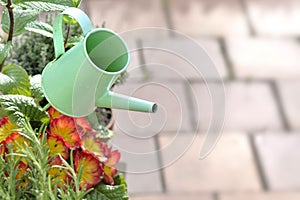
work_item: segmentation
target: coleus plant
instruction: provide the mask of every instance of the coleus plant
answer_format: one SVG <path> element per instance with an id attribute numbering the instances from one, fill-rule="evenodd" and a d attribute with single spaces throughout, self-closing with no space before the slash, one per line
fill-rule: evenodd
<path id="1" fill-rule="evenodd" d="M 122 174 L 118 174 L 116 166 L 120 159 L 120 153 L 116 150 L 112 150 L 105 141 L 113 135 L 103 127 L 94 124 L 86 118 L 74 118 L 63 115 L 48 104 L 44 97 L 41 85 L 41 75 L 29 76 L 22 67 L 12 63 L 6 63 L 13 46 L 13 37 L 22 34 L 26 31 L 32 31 L 52 38 L 52 27 L 48 24 L 36 21 L 41 11 L 62 11 L 68 7 L 78 7 L 81 0 L 0 0 L 0 4 L 6 6 L 2 18 L 2 29 L 8 35 L 2 39 L 0 46 L 0 173 L 0 199 L 88 199 L 119 200 L 128 199 L 127 186 Z M 66 46 L 71 47 L 81 37 L 74 37 L 69 44 L 66 40 Z M 101 137 L 103 131 L 107 133 L 103 141 Z M 66 19 L 66 23 L 73 24 L 70 20 Z"/>

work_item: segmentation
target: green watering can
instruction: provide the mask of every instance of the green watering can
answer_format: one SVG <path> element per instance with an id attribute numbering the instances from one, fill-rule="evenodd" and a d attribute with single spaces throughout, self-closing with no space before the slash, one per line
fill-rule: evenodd
<path id="1" fill-rule="evenodd" d="M 158 106 L 154 103 L 127 96 L 109 91 L 112 85 L 120 74 L 125 71 L 128 66 L 130 59 L 130 55 L 127 47 L 124 41 L 114 32 L 108 29 L 101 28 L 93 29 L 91 21 L 85 13 L 79 9 L 75 8 L 69 8 L 55 18 L 53 34 L 56 59 L 48 64 L 45 68 L 42 74 L 42 86 L 46 98 L 51 105 L 63 114 L 74 117 L 80 117 L 87 116 L 95 111 L 95 106 L 145 112 L 156 112 Z M 66 52 L 64 48 L 64 41 L 62 29 L 63 18 L 65 14 L 77 20 L 80 25 L 85 36 L 84 40 L 79 43 Z"/>

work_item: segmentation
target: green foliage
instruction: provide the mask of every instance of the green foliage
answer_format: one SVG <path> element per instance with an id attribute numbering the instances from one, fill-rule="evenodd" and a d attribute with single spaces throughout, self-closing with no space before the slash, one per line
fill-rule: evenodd
<path id="1" fill-rule="evenodd" d="M 116 185 L 112 186 L 103 184 L 99 184 L 96 190 L 101 193 L 107 198 L 110 200 L 127 200 L 128 198 L 127 189 L 125 185 Z"/>
<path id="2" fill-rule="evenodd" d="M 32 95 L 35 100 L 35 101 L 39 102 L 43 100 L 44 96 L 43 89 L 42 91 L 41 79 L 41 75 L 39 74 L 37 75 L 36 75 L 30 78 L 30 90 L 32 91 Z"/>
<path id="3" fill-rule="evenodd" d="M 52 32 L 53 30 L 51 26 L 52 17 L 48 17 L 47 23 L 37 22 L 28 23 L 26 29 L 36 33 L 26 33 L 21 36 L 15 44 L 15 46 L 12 57 L 10 58 L 12 62 L 14 62 L 21 66 L 26 70 L 28 74 L 32 75 L 41 74 L 46 65 L 50 62 L 54 60 L 55 56 L 54 50 L 54 46 L 52 36 Z M 69 38 L 68 42 L 66 46 L 70 48 L 76 44 L 84 38 L 81 36 L 82 32 L 80 26 L 77 24 L 70 26 Z M 67 25 L 65 24 L 64 34 L 68 33 L 67 32 Z"/>
<path id="4" fill-rule="evenodd" d="M 1 199 L 72 199 L 79 200 L 83 199 L 122 200 L 128 200 L 127 190 L 127 186 L 123 177 L 121 174 L 115 177 L 115 185 L 112 186 L 101 183 L 94 188 L 86 191 L 85 188 L 80 188 L 81 170 L 75 173 L 72 152 L 68 161 L 63 160 L 64 166 L 49 166 L 49 147 L 46 143 L 46 139 L 47 135 L 46 130 L 49 123 L 49 116 L 46 110 L 47 106 L 43 108 L 39 105 L 45 100 L 41 85 L 41 75 L 35 75 L 41 73 L 45 66 L 54 59 L 53 34 L 53 29 L 50 22 L 38 22 L 37 19 L 41 12 L 58 11 L 62 11 L 68 7 L 78 7 L 82 0 L 12 0 L 12 12 L 14 16 L 14 29 L 13 36 L 17 36 L 23 34 L 18 41 L 14 43 L 15 47 L 13 52 L 8 59 L 18 64 L 12 64 L 4 66 L 0 74 L 0 116 L 8 116 L 11 122 L 21 127 L 16 131 L 30 141 L 30 145 L 24 142 L 24 144 L 15 144 L 20 148 L 20 152 L 14 152 L 10 145 L 7 145 L 8 153 L 5 153 L 5 158 L 0 154 L 0 195 Z M 65 46 L 67 50 L 84 38 L 78 25 L 74 25 L 74 20 L 67 19 L 64 29 L 66 37 Z M 52 167 L 60 167 L 67 170 L 68 174 L 72 179 L 71 183 L 57 188 L 56 184 L 53 184 L 48 173 Z M 0 44 L 0 63 L 4 62 L 10 53 L 12 45 L 10 40 Z M 8 10 L 5 8 L 2 18 L 2 28 L 4 32 L 10 33 L 10 20 Z M 113 132 L 98 124 L 97 129 L 99 138 L 104 139 L 108 139 L 113 136 Z M 27 172 L 23 175 L 22 180 L 17 180 L 18 168 L 21 158 L 26 160 L 28 167 Z M 24 180 L 28 183 L 28 187 L 21 188 L 17 186 L 19 182 Z M 7 0 L 0 0 L 0 4 L 7 5 Z M 31 33 L 22 34 L 26 31 L 30 31 Z M 119 82 L 123 82 L 122 76 Z"/>
<path id="5" fill-rule="evenodd" d="M 22 131 L 22 136 L 26 137 L 30 142 L 30 147 L 27 143 L 21 144 L 17 144 L 20 152 L 14 152 L 10 145 L 8 145 L 9 153 L 4 156 L 6 157 L 0 156 L 0 181 L 0 193 L 1 199 L 9 200 L 12 199 L 22 199 L 27 200 L 34 199 L 41 200 L 52 199 L 81 200 L 90 191 L 85 191 L 85 189 L 79 187 L 80 183 L 73 167 L 69 165 L 65 168 L 70 171 L 70 175 L 73 180 L 72 184 L 63 186 L 59 188 L 55 185 L 51 184 L 51 178 L 49 175 L 49 171 L 53 166 L 49 166 L 49 150 L 47 146 L 46 139 L 47 134 L 46 131 L 46 124 L 43 124 L 38 131 L 34 130 L 26 119 Z M 24 174 L 23 179 L 22 178 L 17 181 L 16 177 L 18 172 L 18 166 L 21 160 L 17 157 L 25 158 L 28 165 L 27 173 Z M 17 187 L 22 180 L 27 182 L 27 187 Z M 68 164 L 62 157 L 63 162 Z M 77 189 L 75 191 L 73 186 Z"/>
<path id="6" fill-rule="evenodd" d="M 51 199 L 48 197 L 54 197 L 53 193 L 52 188 L 47 185 L 50 183 L 50 177 L 48 176 L 48 172 L 50 168 L 49 163 L 49 150 L 46 145 L 46 124 L 41 125 L 39 132 L 34 131 L 31 126 L 28 120 L 26 120 L 22 127 L 22 135 L 27 138 L 30 142 L 30 146 L 24 142 L 25 147 L 19 146 L 21 154 L 25 157 L 27 162 L 29 166 L 29 170 L 30 174 L 25 178 L 28 183 L 29 187 L 24 190 L 30 190 L 27 191 L 30 195 L 28 199 Z"/>
<path id="7" fill-rule="evenodd" d="M 4 95 L 0 95 L 0 108 L 2 115 L 4 114 L 8 116 L 12 122 L 20 126 L 24 126 L 25 119 L 30 119 L 31 122 L 38 124 L 43 123 L 47 123 L 49 120 L 48 114 L 43 110 L 37 102 L 42 101 L 44 97 L 41 86 L 41 76 L 39 75 L 30 78 L 24 69 L 16 65 L 8 65 L 3 67 L 2 73 L 0 73 L 0 90 Z M 32 95 L 35 98 L 28 97 Z"/>
<path id="8" fill-rule="evenodd" d="M 28 122 L 26 122 L 22 131 L 24 136 L 29 139 L 33 148 L 29 148 L 28 146 L 22 147 L 22 143 L 17 146 L 20 147 L 20 152 L 14 152 L 12 144 L 8 145 L 8 152 L 5 156 L 5 159 L 1 154 L 0 159 L 0 168 L 1 166 L 0 179 L 4 181 L 0 181 L 0 193 L 1 199 L 29 199 L 33 198 L 35 193 L 37 193 L 42 196 L 47 192 L 46 188 L 48 167 L 48 150 L 44 148 L 43 144 L 44 140 L 39 140 L 38 136 L 43 134 L 41 132 L 45 133 L 43 129 L 41 129 L 40 135 L 33 131 Z M 23 175 L 23 178 L 17 181 L 16 177 L 19 170 L 18 165 L 19 167 L 20 160 L 19 156 L 25 158 L 31 171 Z M 20 187 L 17 187 L 24 179 L 29 186 L 29 187 L 20 189 Z M 38 180 L 41 183 L 37 183 Z M 35 199 L 41 199 L 40 197 Z"/>
<path id="9" fill-rule="evenodd" d="M 6 43 L 8 44 L 0 44 L 0 63 L 2 63 L 8 55 L 10 51 L 11 47 L 11 43 Z"/>
<path id="10" fill-rule="evenodd" d="M 96 188 L 97 191 L 105 195 L 108 199 L 115 200 L 126 200 L 128 199 L 127 186 L 127 185 L 123 176 L 123 174 L 119 174 L 114 178 L 116 183 L 115 184 L 114 186 L 107 185 L 102 183 L 103 184 L 99 184 Z"/>
<path id="11" fill-rule="evenodd" d="M 12 35 L 16 36 L 21 34 L 25 32 L 25 27 L 26 29 L 27 25 L 35 21 L 38 17 L 40 13 L 41 12 L 58 11 L 62 11 L 69 7 L 77 7 L 81 4 L 81 0 L 25 0 L 15 0 L 13 1 L 12 1 L 14 5 L 13 9 L 14 21 L 14 34 Z M 2 20 L 2 28 L 4 32 L 9 33 L 10 24 L 10 20 L 9 16 L 8 11 L 6 8 L 3 13 Z M 1 5 L 6 5 L 8 1 L 1 0 Z"/>
<path id="12" fill-rule="evenodd" d="M 2 180 L 0 183 L 0 193 L 1 199 L 9 200 L 12 199 L 21 199 L 21 197 L 25 197 L 28 195 L 26 195 L 24 190 L 17 190 L 16 185 L 16 181 L 15 183 L 17 172 L 18 174 L 18 168 L 19 160 L 13 158 L 15 157 L 11 156 L 7 156 L 6 160 L 1 156 L 0 157 L 0 169 L 1 167 L 0 174 L 0 179 Z"/>
<path id="13" fill-rule="evenodd" d="M 39 12 L 34 10 L 24 10 L 15 8 L 13 13 L 15 21 L 14 22 L 14 34 L 12 35 L 16 36 L 21 34 L 25 32 L 25 26 L 29 23 L 36 20 L 38 18 L 39 14 Z M 2 28 L 5 33 L 9 33 L 10 23 L 9 15 L 7 9 L 5 9 L 3 13 L 2 20 Z"/>
<path id="14" fill-rule="evenodd" d="M 62 11 L 69 7 L 67 6 L 62 5 L 55 3 L 46 2 L 36 1 L 28 1 L 30 2 L 25 2 L 21 4 L 19 4 L 17 8 L 20 9 L 28 10 L 32 10 L 41 12 L 58 11 Z"/>
<path id="15" fill-rule="evenodd" d="M 27 96 L 30 96 L 34 98 L 35 102 L 41 102 L 44 98 L 44 94 L 42 90 L 41 81 L 41 75 L 36 75 L 32 77 L 29 77 L 27 73 L 24 69 L 19 66 L 15 65 L 8 65 L 3 67 L 2 73 L 0 73 L 0 92 L 5 95 L 11 94 Z"/>
<path id="16" fill-rule="evenodd" d="M 124 175 L 121 173 L 119 173 L 115 178 L 114 176 L 114 181 L 116 185 L 124 185 L 127 190 L 127 184 L 125 180 Z"/>
<path id="17" fill-rule="evenodd" d="M 79 171 L 78 175 L 76 174 L 74 166 L 73 151 L 74 150 L 71 150 L 70 155 L 70 164 L 66 161 L 60 156 L 60 157 L 63 161 L 63 167 L 61 166 L 57 166 L 55 167 L 67 169 L 69 173 L 68 173 L 71 178 L 73 182 L 72 181 L 70 185 L 65 185 L 65 190 L 59 190 L 61 199 L 67 199 L 82 200 L 92 189 L 87 190 L 87 191 L 83 188 L 80 187 L 80 181 L 81 179 L 82 167 Z"/>
<path id="18" fill-rule="evenodd" d="M 27 2 L 44 2 L 56 4 L 61 5 L 72 7 L 77 7 L 78 0 L 77 1 L 71 0 L 13 0 L 14 5 L 15 4 L 19 4 Z M 78 1 L 80 2 L 82 0 Z"/>
<path id="19" fill-rule="evenodd" d="M 88 194 L 86 198 L 88 199 L 86 200 L 127 200 L 129 199 L 127 191 L 127 185 L 123 176 L 123 174 L 119 174 L 114 178 L 115 182 L 115 185 L 113 186 L 107 185 L 103 183 L 99 184 L 95 189 L 95 190 Z"/>
<path id="20" fill-rule="evenodd" d="M 70 47 L 74 46 L 84 39 L 85 38 L 81 35 L 77 36 L 75 36 L 69 37 L 68 42 L 66 46 L 68 48 L 72 48 Z"/>
<path id="21" fill-rule="evenodd" d="M 22 36 L 16 44 L 16 48 L 14 48 L 14 53 L 12 56 L 11 60 L 21 66 L 26 70 L 28 74 L 33 75 L 37 74 L 41 74 L 45 66 L 55 58 L 54 47 L 52 38 L 46 37 L 42 35 L 34 33 L 27 33 L 23 35 Z"/>
<path id="22" fill-rule="evenodd" d="M 0 107 L 0 118 L 7 116 L 6 115 L 5 111 Z"/>
<path id="23" fill-rule="evenodd" d="M 91 193 L 87 195 L 85 199 L 88 200 L 110 200 L 109 198 L 105 197 L 105 195 L 99 192 L 94 190 L 94 191 L 91 192 Z"/>
<path id="24" fill-rule="evenodd" d="M 47 113 L 48 112 L 43 111 L 41 107 L 38 105 L 36 103 L 32 97 L 27 97 L 20 95 L 1 95 L 0 98 L 0 104 L 1 106 L 4 110 L 11 121 L 21 127 L 23 127 L 26 121 L 26 119 L 28 119 L 32 122 L 38 123 L 36 122 L 48 123 L 49 121 L 49 117 Z"/>
<path id="25" fill-rule="evenodd" d="M 0 91 L 4 94 L 18 94 L 22 95 L 29 96 L 31 95 L 29 78 L 25 70 L 19 66 L 15 65 L 11 65 L 3 66 L 2 73 L 0 73 Z"/>
<path id="26" fill-rule="evenodd" d="M 35 21 L 34 22 L 28 23 L 26 27 L 24 28 L 28 31 L 35 33 L 40 34 L 44 36 L 52 38 L 53 36 L 53 29 L 51 25 L 47 23 Z"/>

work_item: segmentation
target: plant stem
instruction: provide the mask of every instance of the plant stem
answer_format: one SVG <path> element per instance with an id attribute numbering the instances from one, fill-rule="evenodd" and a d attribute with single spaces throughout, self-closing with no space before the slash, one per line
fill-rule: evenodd
<path id="1" fill-rule="evenodd" d="M 10 21 L 10 24 L 9 33 L 7 41 L 8 42 L 12 41 L 13 37 L 14 29 L 14 16 L 13 11 L 12 2 L 11 0 L 7 0 L 7 4 L 6 7 L 8 10 L 9 17 Z"/>
<path id="2" fill-rule="evenodd" d="M 71 25 L 69 24 L 67 28 L 67 33 L 66 38 L 64 42 L 64 47 L 66 48 L 69 37 L 70 33 Z"/>
<path id="3" fill-rule="evenodd" d="M 7 0 L 7 4 L 6 7 L 8 11 L 10 22 L 9 32 L 7 42 L 8 44 L 8 42 L 12 42 L 14 30 L 14 17 L 12 4 L 12 0 Z M 2 68 L 6 59 L 6 57 L 0 65 L 0 71 L 2 71 Z"/>
<path id="4" fill-rule="evenodd" d="M 46 111 L 49 107 L 50 109 L 51 104 L 49 103 L 43 107 L 42 111 Z"/>

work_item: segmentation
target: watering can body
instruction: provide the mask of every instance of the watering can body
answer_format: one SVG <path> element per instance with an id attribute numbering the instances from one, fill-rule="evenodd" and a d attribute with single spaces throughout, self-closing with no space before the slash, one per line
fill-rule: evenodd
<path id="1" fill-rule="evenodd" d="M 82 117 L 91 114 L 97 106 L 147 112 L 155 112 L 157 108 L 156 104 L 143 100 L 119 94 L 113 93 L 110 89 L 117 77 L 126 70 L 130 60 L 130 55 L 127 47 L 124 41 L 117 34 L 110 30 L 100 28 L 92 30 L 92 26 L 90 21 L 83 11 L 76 8 L 69 8 L 61 14 L 57 16 L 54 22 L 54 42 L 56 59 L 48 64 L 43 71 L 42 76 L 42 87 L 46 98 L 51 105 L 63 114 L 74 117 Z M 63 15 L 69 15 L 79 22 L 85 35 L 84 39 L 68 51 L 64 52 L 62 29 Z"/>

